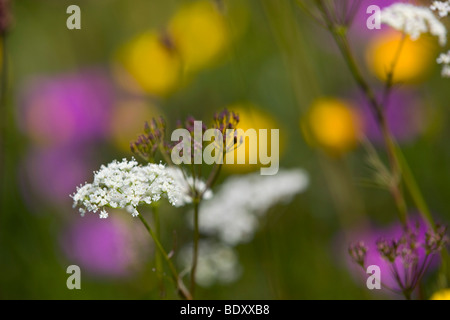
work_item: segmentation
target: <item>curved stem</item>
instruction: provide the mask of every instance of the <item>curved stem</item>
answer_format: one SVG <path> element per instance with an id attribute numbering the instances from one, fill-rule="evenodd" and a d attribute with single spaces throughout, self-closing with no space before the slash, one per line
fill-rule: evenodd
<path id="1" fill-rule="evenodd" d="M 143 217 L 141 213 L 138 216 L 154 241 L 158 250 L 159 250 L 162 256 L 166 261 L 168 265 L 172 275 L 173 279 L 177 286 L 178 291 L 181 297 L 187 300 L 193 300 L 192 296 L 188 290 L 187 290 L 177 272 L 171 260 L 159 241 L 155 234 L 147 222 Z"/>

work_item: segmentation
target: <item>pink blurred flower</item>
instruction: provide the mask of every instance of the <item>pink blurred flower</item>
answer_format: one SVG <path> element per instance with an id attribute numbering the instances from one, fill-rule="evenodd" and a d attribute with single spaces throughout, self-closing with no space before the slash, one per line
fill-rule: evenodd
<path id="1" fill-rule="evenodd" d="M 356 244 L 349 247 L 352 249 L 359 249 L 351 251 L 349 255 L 343 244 L 340 250 L 346 256 L 345 261 L 348 268 L 360 284 L 365 286 L 368 276 L 362 268 L 355 261 L 363 261 L 364 268 L 373 265 L 379 266 L 381 273 L 381 282 L 385 287 L 381 288 L 383 293 L 392 293 L 388 288 L 397 291 L 402 291 L 395 273 L 397 273 L 403 284 L 410 283 L 419 272 L 421 267 L 424 266 L 424 273 L 434 269 L 438 266 L 439 257 L 436 253 L 428 255 L 425 248 L 429 244 L 427 234 L 430 230 L 428 226 L 420 216 L 411 216 L 408 222 L 408 233 L 406 233 L 404 227 L 399 223 L 395 223 L 385 228 L 371 228 L 364 231 L 360 231 L 353 233 L 350 237 L 351 243 Z M 388 253 L 394 242 L 394 247 L 398 245 L 398 248 L 393 256 L 394 263 L 390 263 L 380 252 L 381 247 Z M 355 259 L 355 254 L 361 253 L 365 256 L 360 259 Z M 361 244 L 365 250 L 360 249 Z M 412 246 L 414 249 L 410 250 Z M 407 278 L 404 277 L 408 274 Z"/>
<path id="2" fill-rule="evenodd" d="M 70 205 L 71 201 L 69 195 L 72 193 L 75 186 L 88 179 L 92 173 L 92 164 L 85 149 L 80 147 L 70 146 L 65 147 L 51 148 L 32 148 L 25 154 L 22 169 L 18 177 L 22 180 L 23 190 L 26 194 L 28 199 L 33 195 L 50 203 Z"/>
<path id="3" fill-rule="evenodd" d="M 54 145 L 82 142 L 105 137 L 109 129 L 109 121 L 113 100 L 112 86 L 105 74 L 95 68 L 91 70 L 84 70 L 78 73 L 49 76 L 36 76 L 28 81 L 20 93 L 20 107 L 17 114 L 19 125 L 23 132 L 27 134 L 32 141 L 39 144 Z"/>
<path id="4" fill-rule="evenodd" d="M 97 215 L 88 215 L 84 217 L 77 217 L 70 225 L 61 238 L 62 249 L 70 263 L 77 265 L 81 268 L 81 272 L 85 271 L 91 275 L 103 278 L 114 277 L 126 277 L 131 275 L 138 270 L 149 254 L 149 243 L 145 234 L 140 232 L 134 228 L 125 221 L 113 216 L 108 219 L 99 219 Z"/>
<path id="5" fill-rule="evenodd" d="M 399 89 L 394 89 L 390 95 L 384 107 L 387 122 L 390 130 L 398 142 L 407 142 L 413 140 L 423 132 L 426 127 L 427 121 L 425 111 L 424 101 L 420 99 L 420 95 L 411 90 Z M 379 143 L 383 143 L 383 137 L 373 114 L 366 99 L 360 98 L 358 104 L 360 107 L 365 135 L 373 142 Z"/>

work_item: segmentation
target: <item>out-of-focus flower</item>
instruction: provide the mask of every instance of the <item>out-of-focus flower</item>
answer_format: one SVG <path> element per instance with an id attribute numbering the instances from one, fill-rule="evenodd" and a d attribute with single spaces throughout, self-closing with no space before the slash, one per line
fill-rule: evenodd
<path id="1" fill-rule="evenodd" d="M 82 147 L 70 146 L 46 149 L 44 148 L 33 148 L 27 153 L 23 163 L 23 169 L 20 176 L 26 194 L 36 194 L 40 199 L 44 199 L 53 204 L 62 203 L 66 204 L 69 200 L 67 196 L 80 181 L 85 181 L 88 177 L 87 173 L 89 172 L 90 162 L 87 156 L 87 152 Z"/>
<path id="2" fill-rule="evenodd" d="M 179 55 L 172 46 L 170 42 L 166 40 L 166 35 L 153 31 L 149 31 L 141 34 L 124 46 L 117 54 L 117 65 L 115 65 L 116 77 L 120 84 L 131 91 L 135 92 L 140 90 L 153 95 L 160 96 L 164 96 L 172 92 L 179 84 L 180 80 L 181 64 Z"/>
<path id="3" fill-rule="evenodd" d="M 174 178 L 175 184 L 179 187 L 181 195 L 178 200 L 175 204 L 176 207 L 180 207 L 192 203 L 194 194 L 193 195 L 194 190 L 199 194 L 203 193 L 203 198 L 201 199 L 207 200 L 212 198 L 213 192 L 209 189 L 205 190 L 206 188 L 206 184 L 203 180 L 199 178 L 195 179 L 191 176 L 185 173 L 183 173 L 182 168 L 174 167 L 168 167 L 169 174 Z"/>
<path id="4" fill-rule="evenodd" d="M 107 218 L 108 214 L 105 209 L 106 207 L 113 208 L 120 208 L 125 209 L 134 216 L 140 215 L 136 208 L 141 205 L 148 205 L 158 201 L 165 196 L 173 206 L 180 197 L 180 191 L 173 178 L 162 164 L 154 164 L 150 163 L 145 166 L 139 166 L 137 162 L 133 159 L 129 162 L 124 158 L 122 162 L 113 161 L 106 166 L 102 165 L 99 171 L 95 173 L 93 182 L 77 187 L 76 193 L 72 195 L 74 202 L 74 207 L 80 206 L 79 210 L 82 216 L 86 211 L 95 213 L 100 210 L 100 218 Z"/>
<path id="5" fill-rule="evenodd" d="M 199 250 L 198 263 L 196 273 L 196 280 L 200 286 L 208 287 L 216 283 L 225 284 L 231 283 L 237 280 L 240 276 L 242 271 L 237 254 L 232 247 L 216 242 L 209 240 L 201 240 L 199 243 Z M 180 264 L 187 268 L 189 268 L 192 262 L 192 244 L 183 247 L 180 251 L 179 258 Z"/>
<path id="6" fill-rule="evenodd" d="M 251 240 L 258 226 L 258 218 L 262 216 L 273 206 L 278 203 L 282 202 L 286 203 L 290 202 L 295 195 L 304 191 L 307 187 L 309 183 L 307 174 L 303 170 L 297 169 L 280 170 L 277 175 L 269 176 L 262 176 L 256 173 L 240 176 L 229 177 L 221 186 L 219 190 L 211 200 L 202 202 L 200 207 L 199 216 L 199 224 L 200 232 L 212 236 L 216 236 L 222 241 L 229 244 L 234 245 Z"/>
<path id="7" fill-rule="evenodd" d="M 431 6 L 430 7 L 431 10 L 436 11 L 437 11 L 440 17 L 446 17 L 450 12 L 450 1 L 433 1 Z"/>
<path id="8" fill-rule="evenodd" d="M 367 48 L 366 55 L 366 59 L 369 69 L 381 80 L 385 81 L 387 78 L 387 74 L 391 69 L 395 61 L 395 66 L 393 76 L 393 82 L 398 83 L 413 83 L 422 81 L 430 71 L 435 60 L 435 55 L 436 47 L 430 39 L 426 37 L 422 37 L 414 41 L 407 37 L 403 40 L 403 45 L 401 42 L 403 37 L 401 33 L 392 31 L 393 32 L 385 32 L 373 38 Z"/>
<path id="9" fill-rule="evenodd" d="M 408 229 L 405 231 L 404 227 L 398 223 L 386 228 L 369 230 L 358 235 L 352 236 L 353 240 L 364 242 L 366 249 L 363 269 L 371 265 L 379 266 L 381 271 L 382 277 L 381 281 L 386 287 L 399 292 L 403 291 L 399 283 L 400 278 L 403 288 L 414 289 L 424 273 L 436 266 L 437 253 L 447 242 L 445 233 L 445 229 L 439 229 L 435 232 L 430 231 L 428 225 L 419 217 L 411 217 L 408 221 Z M 430 237 L 439 239 L 439 247 L 435 246 L 431 246 L 429 241 Z M 353 263 L 350 269 L 357 274 L 361 274 L 362 270 Z"/>
<path id="10" fill-rule="evenodd" d="M 367 28 L 367 19 L 374 13 L 366 13 L 369 6 L 373 5 L 377 6 L 382 9 L 390 6 L 395 3 L 414 3 L 417 1 L 409 0 L 372 0 L 369 2 L 362 0 L 357 12 L 352 26 L 351 32 L 356 35 L 365 37 L 378 34 L 378 33 L 386 31 L 385 30 L 388 26 L 381 25 L 381 29 L 371 29 Z M 345 0 L 348 2 L 352 2 L 359 1 L 361 0 Z"/>
<path id="11" fill-rule="evenodd" d="M 123 100 L 119 100 L 115 105 L 112 111 L 111 128 L 112 139 L 117 147 L 122 150 L 128 152 L 130 151 L 130 142 L 136 139 L 137 135 L 137 128 L 141 128 L 145 120 L 149 120 L 161 113 L 155 106 L 146 102 L 141 99 L 125 99 Z"/>
<path id="12" fill-rule="evenodd" d="M 3 35 L 2 36 L 7 32 L 11 25 L 12 21 L 12 17 L 10 7 L 10 0 L 0 0 L 0 35 Z"/>
<path id="13" fill-rule="evenodd" d="M 383 106 L 386 118 L 390 131 L 399 142 L 407 142 L 415 138 L 423 132 L 426 127 L 427 121 L 425 112 L 424 103 L 417 94 L 407 90 L 401 89 L 397 89 L 392 91 L 385 105 Z M 359 103 L 361 107 L 361 114 L 364 124 L 364 133 L 372 142 L 383 142 L 383 137 L 380 131 L 379 126 L 366 99 L 361 99 Z"/>
<path id="14" fill-rule="evenodd" d="M 247 103 L 240 103 L 238 104 L 234 104 L 227 107 L 230 110 L 232 110 L 239 115 L 239 122 L 236 129 L 241 129 L 245 132 L 249 129 L 255 129 L 258 137 L 258 148 L 265 148 L 269 153 L 272 147 L 271 134 L 271 129 L 280 129 L 280 125 L 273 116 L 263 111 L 255 105 Z M 232 172 L 240 172 L 238 173 L 254 171 L 261 167 L 262 165 L 259 160 L 259 149 L 254 152 L 250 152 L 250 139 L 244 139 L 243 135 L 237 135 L 237 140 L 240 144 L 235 151 L 235 160 L 234 164 L 225 163 L 224 168 Z M 267 143 L 263 143 L 263 141 L 259 139 L 258 131 L 262 129 L 267 129 Z M 282 133 L 280 134 L 279 149 L 280 156 L 283 152 L 284 141 Z M 240 145 L 241 139 L 243 143 Z"/>
<path id="15" fill-rule="evenodd" d="M 413 41 L 418 39 L 422 34 L 427 33 L 437 37 L 441 46 L 445 45 L 447 41 L 447 32 L 446 28 L 438 19 L 429 8 L 406 3 L 395 3 L 381 10 L 381 23 L 385 24 L 409 36 Z"/>
<path id="16" fill-rule="evenodd" d="M 431 296 L 430 300 L 450 300 L 450 289 L 444 289 L 436 292 Z"/>
<path id="17" fill-rule="evenodd" d="M 446 52 L 448 53 L 441 53 L 439 57 L 437 58 L 437 62 L 438 64 L 442 64 L 441 76 L 445 78 L 450 78 L 450 51 Z"/>
<path id="18" fill-rule="evenodd" d="M 150 253 L 150 249 L 147 245 L 145 234 L 133 228 L 124 221 L 119 218 L 115 217 L 105 220 L 99 220 L 92 216 L 87 216 L 76 220 L 71 224 L 61 237 L 62 248 L 67 258 L 70 262 L 79 266 L 84 271 L 94 276 L 101 277 L 125 277 L 130 275 L 139 270 L 140 265 Z"/>
<path id="19" fill-rule="evenodd" d="M 319 146 L 331 155 L 339 155 L 353 149 L 358 143 L 362 130 L 360 117 L 351 104 L 343 100 L 332 98 L 323 98 L 315 101 L 312 105 L 305 119 L 302 119 L 301 126 L 307 142 L 314 146 Z"/>
<path id="20" fill-rule="evenodd" d="M 104 138 L 109 129 L 110 113 L 114 97 L 111 83 L 100 70 L 86 70 L 79 73 L 53 76 L 38 76 L 30 80 L 25 86 L 21 93 L 21 101 L 17 116 L 21 128 L 33 142 L 46 145 L 65 145 L 75 143 L 84 143 L 97 138 Z"/>
<path id="21" fill-rule="evenodd" d="M 190 3 L 180 8 L 169 23 L 168 29 L 177 50 L 182 59 L 184 68 L 187 72 L 195 71 L 208 66 L 215 61 L 223 54 L 231 39 L 225 18 L 212 1 L 202 0 Z"/>

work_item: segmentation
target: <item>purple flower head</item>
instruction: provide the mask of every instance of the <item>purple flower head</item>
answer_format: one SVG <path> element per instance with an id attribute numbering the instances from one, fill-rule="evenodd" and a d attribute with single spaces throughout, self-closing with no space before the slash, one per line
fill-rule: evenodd
<path id="1" fill-rule="evenodd" d="M 64 147 L 32 149 L 28 152 L 24 160 L 22 174 L 20 177 L 24 186 L 24 192 L 33 194 L 53 204 L 70 204 L 71 200 L 68 195 L 73 192 L 74 185 L 79 185 L 80 181 L 85 181 L 90 177 L 92 165 L 90 160 L 88 159 L 86 149 L 80 147 L 64 146 Z"/>
<path id="2" fill-rule="evenodd" d="M 354 240 L 365 243 L 367 249 L 364 255 L 364 270 L 369 266 L 374 265 L 379 266 L 381 273 L 381 283 L 387 288 L 397 292 L 401 292 L 408 288 L 412 292 L 425 273 L 436 266 L 439 258 L 436 253 L 445 245 L 445 229 L 439 229 L 435 232 L 431 230 L 421 217 L 415 216 L 409 219 L 406 228 L 399 223 L 394 224 L 389 227 L 381 229 L 371 229 L 366 232 L 360 233 L 351 237 Z M 353 255 L 350 255 L 350 259 L 346 259 L 351 270 L 356 274 L 366 276 L 364 272 L 355 262 Z M 436 248 L 434 251 L 429 250 L 430 247 Z"/>
<path id="3" fill-rule="evenodd" d="M 36 76 L 28 81 L 21 92 L 18 119 L 19 125 L 23 131 L 35 142 L 48 145 L 58 145 L 78 143 L 105 137 L 109 126 L 109 116 L 113 102 L 112 85 L 104 74 L 98 70 L 86 70 L 79 73 L 54 76 Z"/>
<path id="4" fill-rule="evenodd" d="M 390 95 L 384 108 L 388 127 L 398 142 L 407 142 L 412 140 L 422 133 L 426 125 L 426 118 L 423 103 L 418 96 L 410 91 L 395 89 Z M 367 101 L 361 97 L 358 101 L 361 109 L 361 113 L 365 135 L 373 142 L 378 143 L 382 143 L 383 139 L 379 126 L 371 109 Z"/>
<path id="5" fill-rule="evenodd" d="M 144 241 L 146 239 L 143 234 L 133 229 L 124 221 L 118 218 L 112 216 L 107 219 L 99 219 L 98 216 L 90 215 L 84 217 L 80 217 L 73 222 L 61 238 L 62 242 L 62 248 L 70 263 L 76 264 L 84 271 L 94 276 L 103 277 L 123 277 L 130 276 L 133 272 L 138 270 L 139 264 L 148 256 L 148 251 Z"/>

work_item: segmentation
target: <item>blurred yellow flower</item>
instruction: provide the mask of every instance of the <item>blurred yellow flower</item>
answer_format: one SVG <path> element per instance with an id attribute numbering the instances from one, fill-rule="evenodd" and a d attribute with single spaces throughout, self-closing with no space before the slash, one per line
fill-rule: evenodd
<path id="1" fill-rule="evenodd" d="M 301 122 L 301 127 L 306 139 L 309 144 L 319 146 L 330 153 L 339 155 L 352 149 L 357 145 L 361 132 L 361 123 L 360 118 L 348 102 L 334 98 L 322 98 L 313 102 L 309 112 Z"/>
<path id="2" fill-rule="evenodd" d="M 247 172 L 257 170 L 263 165 L 259 162 L 258 156 L 259 152 L 259 148 L 266 148 L 269 155 L 271 148 L 271 129 L 280 129 L 280 126 L 279 125 L 272 115 L 264 112 L 254 105 L 247 103 L 239 103 L 228 106 L 227 109 L 236 113 L 239 115 L 240 120 L 237 128 L 243 130 L 244 132 L 249 129 L 255 129 L 257 134 L 259 129 L 267 129 L 267 145 L 260 145 L 260 140 L 258 135 L 258 142 L 257 153 L 250 152 L 249 139 L 246 139 L 245 148 L 245 153 L 235 151 L 235 164 L 225 164 L 224 169 L 235 172 Z M 283 149 L 283 136 L 280 130 L 280 148 L 279 153 L 281 156 Z M 244 162 L 244 164 L 236 164 L 239 162 L 237 161 Z M 238 141 L 241 139 L 238 135 Z M 251 163 L 257 163 L 255 164 L 249 164 Z"/>
<path id="3" fill-rule="evenodd" d="M 444 289 L 436 292 L 431 296 L 430 300 L 450 300 L 450 289 Z"/>
<path id="4" fill-rule="evenodd" d="M 174 90 L 179 83 L 181 71 L 181 63 L 178 55 L 170 45 L 164 41 L 163 35 L 153 31 L 149 31 L 138 36 L 126 45 L 119 51 L 118 56 L 119 64 L 124 68 L 126 72 L 132 79 L 126 77 L 124 73 L 119 74 L 119 81 L 129 88 L 133 85 L 138 85 L 140 89 L 148 93 L 160 96 L 166 95 Z M 129 83 L 135 81 L 135 83 Z"/>
<path id="5" fill-rule="evenodd" d="M 408 83 L 420 82 L 427 75 L 434 65 L 435 59 L 435 45 L 429 37 L 423 36 L 414 41 L 407 37 L 405 39 L 398 56 L 399 48 L 402 37 L 401 33 L 395 32 L 387 32 L 373 39 L 369 45 L 366 52 L 366 59 L 370 70 L 381 80 L 385 81 L 387 77 L 387 72 L 391 70 L 393 64 L 397 56 L 398 58 L 395 66 L 393 78 L 394 82 Z"/>
<path id="6" fill-rule="evenodd" d="M 224 17 L 218 10 L 212 1 L 207 1 L 203 0 L 191 3 L 181 8 L 173 17 L 169 23 L 168 30 L 181 57 L 186 71 L 196 71 L 209 65 L 215 61 L 225 50 L 230 40 L 227 23 Z"/>
<path id="7" fill-rule="evenodd" d="M 135 140 L 144 127 L 145 121 L 149 121 L 153 118 L 157 117 L 162 113 L 154 106 L 149 104 L 142 100 L 137 99 L 133 100 L 127 100 L 119 101 L 114 108 L 111 123 L 111 131 L 114 144 L 121 150 L 129 152 L 130 150 L 130 142 Z"/>

